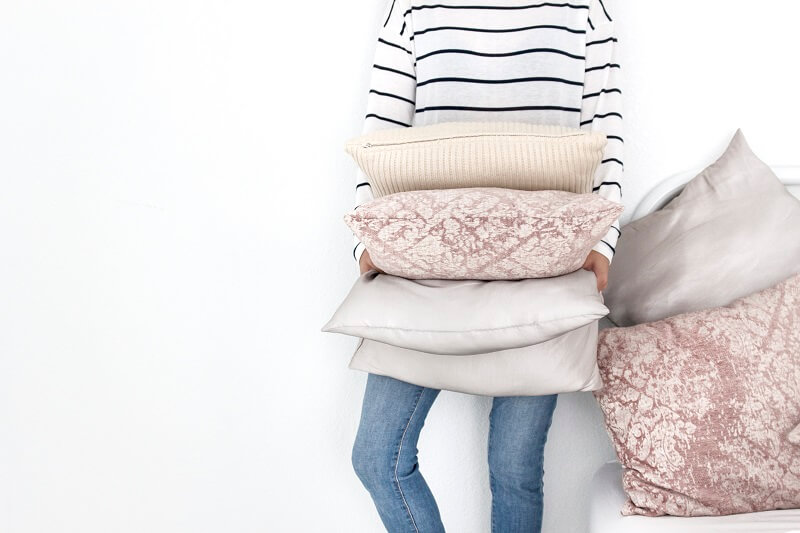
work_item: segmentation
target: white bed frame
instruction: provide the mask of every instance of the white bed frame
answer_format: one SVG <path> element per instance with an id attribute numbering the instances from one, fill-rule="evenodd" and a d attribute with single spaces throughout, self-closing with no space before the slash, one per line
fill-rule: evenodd
<path id="1" fill-rule="evenodd" d="M 800 510 L 744 514 L 718 518 L 714 517 L 685 518 L 667 517 L 650 518 L 642 517 L 620 517 L 619 511 L 625 499 L 620 480 L 621 467 L 614 461 L 603 466 L 594 477 L 590 491 L 590 516 L 589 533 L 721 533 L 745 531 L 772 533 L 800 533 Z M 661 208 L 678 195 L 689 181 L 704 169 L 697 169 L 676 174 L 659 183 L 645 195 L 636 207 L 632 216 L 633 221 Z M 777 176 L 794 196 L 800 198 L 800 166 L 770 166 Z"/>

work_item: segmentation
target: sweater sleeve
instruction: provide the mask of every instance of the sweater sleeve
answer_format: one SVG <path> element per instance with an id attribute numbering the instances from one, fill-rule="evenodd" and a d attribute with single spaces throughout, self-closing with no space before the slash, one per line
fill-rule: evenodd
<path id="1" fill-rule="evenodd" d="M 605 133 L 608 140 L 601 163 L 596 171 L 593 190 L 603 197 L 616 202 L 622 202 L 623 152 L 621 70 L 618 58 L 618 42 L 612 18 L 602 0 L 591 0 L 586 35 L 584 89 L 581 108 L 581 128 Z M 615 252 L 616 243 L 621 234 L 619 219 L 613 223 L 611 228 L 593 249 L 603 254 L 611 261 Z"/>
<path id="2" fill-rule="evenodd" d="M 380 129 L 412 126 L 415 114 L 416 76 L 413 30 L 411 26 L 411 12 L 405 0 L 388 0 L 382 19 L 375 50 L 362 134 L 369 133 Z M 359 168 L 356 175 L 355 200 L 356 207 L 374 198 L 373 194 L 365 174 Z M 353 254 L 357 265 L 364 250 L 364 246 L 354 235 Z"/>

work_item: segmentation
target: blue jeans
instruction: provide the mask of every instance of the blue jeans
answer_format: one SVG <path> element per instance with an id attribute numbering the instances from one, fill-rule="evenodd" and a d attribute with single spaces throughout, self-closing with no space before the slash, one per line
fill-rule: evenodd
<path id="1" fill-rule="evenodd" d="M 352 453 L 352 461 L 356 473 L 374 501 L 383 524 L 389 533 L 438 533 L 444 530 L 437 504 L 418 467 L 417 442 L 427 414 L 440 391 L 411 384 L 388 377 L 369 373 L 363 402 L 360 423 Z M 557 396 L 539 396 L 494 397 L 489 420 L 488 457 L 492 499 L 491 518 L 493 533 L 537 533 L 541 531 L 543 498 L 543 452 Z"/>

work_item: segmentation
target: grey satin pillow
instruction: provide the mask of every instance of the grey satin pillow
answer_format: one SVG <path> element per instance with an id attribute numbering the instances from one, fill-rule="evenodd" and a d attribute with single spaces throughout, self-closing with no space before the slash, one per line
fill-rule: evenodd
<path id="1" fill-rule="evenodd" d="M 739 129 L 721 157 L 688 183 L 678 196 L 661 209 L 625 226 L 622 230 L 604 296 L 612 319 L 617 325 L 626 326 L 659 320 L 676 314 L 726 305 L 738 298 L 766 289 L 800 271 L 800 201 L 791 195 L 770 168 L 753 153 Z"/>
<path id="2" fill-rule="evenodd" d="M 608 311 L 596 287 L 595 273 L 581 269 L 565 275 L 551 278 L 488 281 L 470 280 L 412 280 L 370 271 L 359 276 L 346 298 L 322 330 L 360 337 L 400 347 L 436 354 L 469 355 L 521 347 L 542 342 L 590 323 L 606 315 Z"/>
<path id="3" fill-rule="evenodd" d="M 533 396 L 580 391 L 595 391 L 603 386 L 596 360 L 598 329 L 598 321 L 593 322 L 541 343 L 519 348 L 480 354 L 457 356 L 427 353 L 398 347 L 366 339 L 362 340 L 352 358 L 348 368 L 391 377 L 420 386 L 486 396 Z"/>

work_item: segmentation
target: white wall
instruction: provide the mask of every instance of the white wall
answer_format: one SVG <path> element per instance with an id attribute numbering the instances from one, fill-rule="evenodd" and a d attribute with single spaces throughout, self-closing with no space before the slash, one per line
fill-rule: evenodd
<path id="1" fill-rule="evenodd" d="M 365 376 L 345 369 L 355 341 L 318 332 L 356 277 L 349 237 L 340 216 L 352 205 L 354 167 L 342 150 L 343 141 L 360 131 L 373 44 L 384 0 L 294 2 L 153 0 L 122 1 L 5 1 L 0 4 L 0 531 L 7 533 L 380 532 L 379 518 L 348 464 Z M 796 28 L 800 5 L 792 1 L 616 1 L 626 80 L 627 155 L 625 201 L 630 207 L 660 177 L 711 161 L 740 125 L 758 153 L 771 163 L 797 163 L 798 87 Z M 432 411 L 421 440 L 421 461 L 450 531 L 466 533 L 489 531 L 485 457 L 488 399 L 443 392 Z M 594 469 L 612 455 L 590 395 L 563 395 L 547 448 L 546 532 L 579 532 L 585 529 L 585 485 Z"/>

